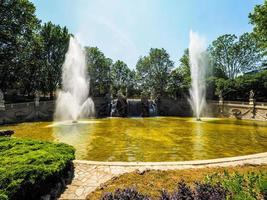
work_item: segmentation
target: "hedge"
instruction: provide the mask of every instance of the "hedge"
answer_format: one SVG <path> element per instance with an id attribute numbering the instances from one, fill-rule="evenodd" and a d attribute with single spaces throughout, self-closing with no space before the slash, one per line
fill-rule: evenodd
<path id="1" fill-rule="evenodd" d="M 24 139 L 20 139 L 7 137 L 0 137 L 0 199 L 25 199 L 29 200 L 32 199 L 38 199 L 42 196 L 50 192 L 52 188 L 68 174 L 73 165 L 71 161 L 73 160 L 75 151 L 73 147 L 62 143 L 54 143 Z"/>

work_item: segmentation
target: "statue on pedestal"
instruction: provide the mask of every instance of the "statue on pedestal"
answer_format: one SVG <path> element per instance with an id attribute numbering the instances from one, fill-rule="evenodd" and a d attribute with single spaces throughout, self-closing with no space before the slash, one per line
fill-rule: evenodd
<path id="1" fill-rule="evenodd" d="M 40 93 L 37 91 L 36 90 L 34 100 L 36 108 L 37 107 L 39 106 L 40 98 Z"/>
<path id="2" fill-rule="evenodd" d="M 254 105 L 255 101 L 255 97 L 254 99 L 255 94 L 253 90 L 250 90 L 249 99 L 249 103 L 250 105 Z"/>
<path id="3" fill-rule="evenodd" d="M 219 93 L 219 104 L 222 105 L 223 103 L 223 99 L 222 90 L 220 90 Z"/>
<path id="4" fill-rule="evenodd" d="M 118 115 L 118 116 L 123 117 L 127 117 L 128 114 L 127 99 L 122 93 L 123 92 L 119 91 L 118 94 L 116 107 Z"/>
<path id="5" fill-rule="evenodd" d="M 5 110 L 5 106 L 4 95 L 1 89 L 0 90 L 0 110 Z"/>

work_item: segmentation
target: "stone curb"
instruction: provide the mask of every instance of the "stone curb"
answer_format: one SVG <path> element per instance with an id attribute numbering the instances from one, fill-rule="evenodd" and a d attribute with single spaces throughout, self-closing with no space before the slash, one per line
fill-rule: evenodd
<path id="1" fill-rule="evenodd" d="M 247 155 L 243 156 L 229 157 L 213 159 L 203 160 L 181 161 L 173 162 L 108 162 L 96 161 L 78 160 L 74 160 L 74 163 L 78 163 L 90 165 L 110 166 L 175 166 L 180 165 L 178 166 L 185 165 L 203 165 L 216 164 L 232 162 L 245 161 L 253 160 L 256 159 L 267 158 L 267 152 L 263 152 L 265 153 L 260 153 Z"/>

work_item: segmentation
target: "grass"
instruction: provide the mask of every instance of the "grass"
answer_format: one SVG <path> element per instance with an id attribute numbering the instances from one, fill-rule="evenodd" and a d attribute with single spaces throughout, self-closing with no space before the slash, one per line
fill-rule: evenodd
<path id="1" fill-rule="evenodd" d="M 0 199 L 32 199 L 49 189 L 48 186 L 61 178 L 66 170 L 71 164 L 71 162 L 74 158 L 74 148 L 68 145 L 61 143 L 53 143 L 6 137 L 0 137 Z"/>
<path id="2" fill-rule="evenodd" d="M 240 182 L 240 177 L 243 177 L 242 187 L 245 192 L 237 193 L 237 192 L 232 195 L 243 195 L 241 199 L 254 199 L 249 197 L 250 190 L 258 193 L 254 195 L 263 196 L 258 194 L 261 187 L 259 183 L 257 186 L 258 188 L 251 189 L 252 180 L 248 180 L 258 175 L 267 172 L 267 165 L 245 165 L 243 166 L 231 167 L 225 168 L 221 167 L 215 168 L 201 168 L 197 169 L 175 170 L 162 171 L 156 170 L 146 171 L 143 173 L 139 173 L 138 171 L 131 173 L 127 173 L 120 176 L 109 181 L 87 196 L 87 200 L 99 200 L 105 193 L 109 192 L 113 192 L 117 189 L 131 188 L 133 187 L 137 189 L 137 191 L 144 195 L 151 197 L 153 199 L 159 199 L 163 189 L 169 192 L 174 192 L 177 188 L 177 183 L 183 180 L 190 186 L 193 186 L 196 181 L 201 182 L 206 182 L 212 184 L 216 182 L 220 182 L 225 188 L 230 189 L 235 189 L 235 184 L 239 184 L 238 179 Z"/>

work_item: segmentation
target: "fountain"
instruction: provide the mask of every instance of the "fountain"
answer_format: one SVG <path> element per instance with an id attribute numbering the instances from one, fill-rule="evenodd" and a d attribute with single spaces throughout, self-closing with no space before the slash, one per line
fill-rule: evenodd
<path id="1" fill-rule="evenodd" d="M 75 38 L 71 37 L 69 42 L 69 46 L 68 51 L 65 56 L 65 60 L 62 69 L 62 90 L 59 91 L 56 102 L 56 107 L 54 116 L 56 121 L 64 121 L 71 120 L 73 123 L 78 122 L 79 119 L 93 116 L 95 111 L 94 107 L 94 103 L 92 99 L 88 97 L 89 91 L 89 78 L 86 72 L 86 61 L 84 52 L 78 42 Z"/>
<path id="2" fill-rule="evenodd" d="M 205 44 L 204 39 L 197 34 L 190 30 L 189 56 L 190 68 L 191 76 L 191 80 L 190 97 L 189 101 L 191 105 L 192 109 L 197 120 L 199 121 L 204 107 L 205 107 L 206 103 L 205 94 L 206 96 L 205 78 L 207 66 L 206 57 L 206 48 Z"/>

